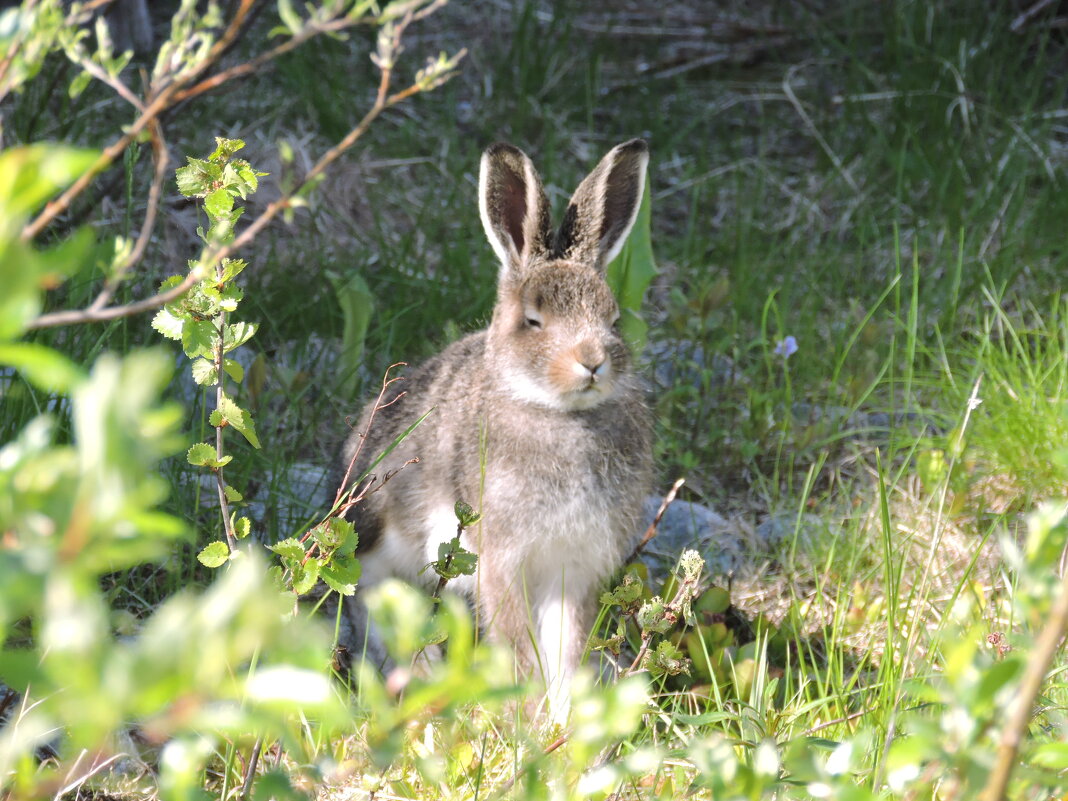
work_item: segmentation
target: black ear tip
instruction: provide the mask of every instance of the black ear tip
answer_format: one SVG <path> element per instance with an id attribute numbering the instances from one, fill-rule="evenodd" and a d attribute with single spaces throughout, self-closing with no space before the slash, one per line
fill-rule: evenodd
<path id="1" fill-rule="evenodd" d="M 520 149 L 506 142 L 496 142 L 487 147 L 484 151 L 484 156 L 491 158 L 496 158 L 506 154 L 515 157 L 522 157 L 524 154 Z"/>
<path id="2" fill-rule="evenodd" d="M 636 155 L 648 153 L 649 149 L 648 143 L 643 139 L 639 138 L 635 138 L 618 145 L 615 149 L 620 153 L 626 153 Z"/>

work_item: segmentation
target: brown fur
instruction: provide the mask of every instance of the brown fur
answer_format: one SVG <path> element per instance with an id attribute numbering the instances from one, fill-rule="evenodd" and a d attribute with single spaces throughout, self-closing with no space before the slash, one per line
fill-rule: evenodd
<path id="1" fill-rule="evenodd" d="M 523 669 L 539 669 L 550 686 L 555 712 L 566 710 L 567 679 L 579 662 L 596 604 L 597 585 L 618 566 L 637 533 L 641 503 L 651 479 L 651 423 L 627 348 L 616 327 L 619 309 L 603 278 L 604 267 L 630 231 L 643 188 L 647 153 L 644 143 L 636 139 L 612 150 L 576 191 L 569 207 L 570 219 L 551 245 L 547 200 L 529 158 L 513 147 L 498 144 L 485 151 L 480 178 L 480 206 L 486 233 L 502 261 L 497 302 L 489 328 L 458 341 L 416 370 L 401 388 L 407 394 L 377 415 L 354 469 L 355 477 L 412 422 L 429 409 L 432 414 L 377 467 L 378 477 L 418 457 L 354 510 L 366 587 L 391 576 L 431 585 L 434 574 L 420 572 L 436 555 L 437 544 L 455 535 L 454 503 L 461 499 L 483 512 L 482 522 L 465 534 L 464 546 L 479 553 L 478 575 L 452 584 L 474 602 L 480 625 L 494 637 L 513 644 Z M 346 603 L 350 651 L 361 652 L 366 623 L 358 599 Z M 346 466 L 360 439 L 351 437 L 342 456 Z M 377 659 L 382 655 L 372 633 L 367 650 Z M 357 430 L 366 429 L 367 409 Z"/>

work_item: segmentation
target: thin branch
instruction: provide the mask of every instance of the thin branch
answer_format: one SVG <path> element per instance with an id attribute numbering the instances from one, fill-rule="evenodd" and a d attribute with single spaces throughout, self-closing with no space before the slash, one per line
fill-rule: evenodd
<path id="1" fill-rule="evenodd" d="M 1034 701 L 1041 689 L 1051 663 L 1062 643 L 1068 624 L 1068 571 L 1061 578 L 1060 591 L 1046 624 L 1043 628 L 1035 645 L 1009 709 L 1009 718 L 1002 732 L 998 749 L 997 760 L 980 797 L 980 801 L 1003 801 L 1011 774 L 1016 765 L 1018 751 L 1033 714 Z"/>
<path id="2" fill-rule="evenodd" d="M 112 4 L 115 0 L 89 0 L 89 2 L 84 3 L 78 11 L 78 16 L 83 16 L 88 12 L 92 12 L 108 6 Z M 76 15 L 72 14 L 67 21 L 71 20 Z"/>
<path id="3" fill-rule="evenodd" d="M 1011 32 L 1016 33 L 1020 31 L 1030 20 L 1046 8 L 1054 4 L 1055 0 L 1039 0 L 1016 17 L 1011 23 L 1009 28 Z"/>
<path id="4" fill-rule="evenodd" d="M 844 716 L 823 722 L 807 729 L 800 734 L 799 737 L 808 737 L 822 730 L 844 723 L 850 722 L 865 716 L 875 711 L 876 707 L 872 707 L 867 709 L 857 711 Z"/>
<path id="5" fill-rule="evenodd" d="M 226 312 L 221 309 L 216 318 L 217 338 L 214 347 L 213 361 L 216 371 L 216 388 L 215 409 L 221 412 L 225 394 L 224 389 L 225 373 L 223 368 L 226 322 Z M 232 554 L 237 548 L 237 540 L 229 510 L 223 466 L 219 465 L 215 470 L 217 491 L 225 536 L 229 550 Z M 221 419 L 216 428 L 216 460 L 222 460 L 224 453 L 224 437 L 225 421 Z M 222 268 L 220 264 L 217 270 L 221 280 Z"/>
<path id="6" fill-rule="evenodd" d="M 658 533 L 658 527 L 667 509 L 674 500 L 680 488 L 685 483 L 685 478 L 680 477 L 675 482 L 664 497 L 656 514 L 640 541 L 623 564 L 629 564 L 637 558 L 645 547 Z"/>
<path id="7" fill-rule="evenodd" d="M 243 779 L 240 797 L 241 801 L 247 801 L 250 797 L 252 788 L 259 759 L 261 754 L 264 741 L 262 735 L 255 742 Z"/>
<path id="8" fill-rule="evenodd" d="M 514 775 L 495 792 L 492 798 L 496 801 L 504 796 L 529 770 L 532 766 L 534 762 L 529 762 L 519 768 Z M 570 737 L 571 732 L 564 732 L 542 750 L 541 758 L 547 756 L 567 743 Z"/>
<path id="9" fill-rule="evenodd" d="M 28 324 L 26 329 L 31 330 L 77 324 L 106 321 L 131 316 L 155 309 L 181 297 L 203 278 L 206 271 L 198 264 L 178 285 L 145 299 L 121 306 L 106 307 L 95 310 L 87 309 L 62 311 L 43 314 Z"/>
<path id="10" fill-rule="evenodd" d="M 19 51 L 25 42 L 26 36 L 17 36 L 9 46 L 6 54 L 0 64 L 0 101 L 4 98 L 9 90 L 4 85 L 7 74 Z M 24 14 L 29 14 L 32 10 L 39 0 L 25 0 L 19 13 Z"/>
<path id="11" fill-rule="evenodd" d="M 683 617 L 684 606 L 696 596 L 696 590 L 699 585 L 702 571 L 698 570 L 694 575 L 688 576 L 680 571 L 676 573 L 678 584 L 673 597 L 664 604 L 664 618 L 674 625 Z M 651 645 L 655 632 L 651 630 L 644 630 L 639 650 L 630 666 L 620 674 L 620 679 L 645 669 L 641 665 Z M 637 609 L 633 613 L 636 622 Z"/>
<path id="12" fill-rule="evenodd" d="M 71 781 L 65 786 L 58 790 L 54 796 L 54 801 L 57 801 L 83 785 L 94 776 L 100 773 L 121 759 L 126 758 L 127 754 L 121 752 L 109 756 L 99 763 L 95 763 L 95 758 L 89 770 Z M 83 750 L 79 755 L 73 766 L 69 769 L 65 778 L 69 780 L 82 760 L 88 752 Z"/>
<path id="13" fill-rule="evenodd" d="M 112 76 L 98 64 L 87 57 L 82 56 L 70 59 L 95 79 L 111 87 L 117 94 L 131 104 L 142 114 L 145 110 L 144 102 L 127 87 L 125 83 L 116 76 Z"/>
<path id="14" fill-rule="evenodd" d="M 400 52 L 400 38 L 409 24 L 425 17 L 444 4 L 446 0 L 435 0 L 417 12 L 410 11 L 394 26 L 388 50 L 389 57 L 381 67 L 382 73 L 374 105 L 342 141 L 326 152 L 308 172 L 298 186 L 268 205 L 256 220 L 228 245 L 205 253 L 200 262 L 178 285 L 145 299 L 120 306 L 105 306 L 115 288 L 106 288 L 90 307 L 82 310 L 67 310 L 41 315 L 28 325 L 29 330 L 118 319 L 151 310 L 181 297 L 201 279 L 205 272 L 251 240 L 281 211 L 287 208 L 295 195 L 316 179 L 363 135 L 375 119 L 385 110 L 428 88 L 427 84 L 420 80 L 389 96 L 388 91 L 392 76 L 392 57 Z M 182 79 L 170 84 L 152 100 L 126 134 L 102 152 L 96 162 L 61 196 L 47 205 L 40 215 L 23 229 L 22 238 L 25 242 L 34 237 L 71 203 L 74 198 L 88 186 L 92 179 L 116 159 L 140 131 L 155 122 L 157 116 L 174 103 L 183 85 L 200 74 L 215 61 L 237 35 L 255 0 L 240 0 L 241 4 L 230 25 L 202 63 Z M 122 268 L 127 269 L 143 255 L 143 241 L 139 239 L 136 258 Z M 453 58 L 453 63 L 466 56 L 466 50 L 462 50 Z M 450 76 L 443 74 L 430 87 Z"/>
<path id="15" fill-rule="evenodd" d="M 391 405 L 398 400 L 405 393 L 402 393 L 388 403 L 383 405 L 382 401 L 389 386 L 398 381 L 404 380 L 403 376 L 389 377 L 390 372 L 398 367 L 407 366 L 406 362 L 398 362 L 389 366 L 384 373 L 380 391 L 373 406 L 366 425 L 363 431 L 359 433 L 359 442 L 348 464 L 340 486 L 337 490 L 333 506 L 339 507 L 346 492 L 354 466 L 363 448 L 374 421 L 377 412 Z"/>
<path id="16" fill-rule="evenodd" d="M 105 283 L 104 287 L 89 307 L 89 311 L 97 311 L 104 308 L 110 300 L 115 290 L 125 275 L 143 256 L 155 224 L 161 196 L 163 182 L 166 176 L 169 160 L 166 144 L 162 135 L 162 127 L 156 119 L 149 127 L 151 139 L 155 169 L 152 183 L 149 190 L 146 212 L 138 238 L 129 255 L 115 270 Z"/>
<path id="17" fill-rule="evenodd" d="M 23 242 L 32 240 L 60 214 L 68 209 L 73 200 L 81 194 L 99 174 L 114 162 L 137 136 L 168 107 L 173 104 L 173 97 L 185 85 L 201 74 L 215 62 L 238 34 L 246 17 L 257 0 L 240 0 L 240 4 L 233 18 L 221 37 L 212 47 L 202 62 L 159 92 L 122 136 L 102 151 L 96 161 L 65 191 L 58 198 L 49 202 L 38 216 L 24 227 L 20 237 Z"/>
<path id="18" fill-rule="evenodd" d="M 364 18 L 354 19 L 343 18 L 323 24 L 310 24 L 288 40 L 244 63 L 228 68 L 203 79 L 196 84 L 180 91 L 175 96 L 175 102 L 183 102 L 212 90 L 231 80 L 249 76 L 266 64 L 298 47 L 315 36 L 327 33 L 336 33 L 366 22 L 373 21 Z"/>
<path id="19" fill-rule="evenodd" d="M 203 273 L 257 236 L 277 214 L 287 208 L 295 195 L 321 174 L 364 135 L 371 124 L 382 112 L 422 90 L 421 83 L 414 83 L 408 87 L 376 102 L 355 127 L 336 145 L 327 151 L 307 173 L 297 186 L 268 205 L 260 215 L 239 235 L 230 243 L 206 254 L 197 266 L 176 286 L 145 299 L 121 306 L 56 312 L 41 315 L 27 326 L 29 330 L 67 325 L 114 320 L 157 308 L 182 296 L 203 277 Z M 382 86 L 387 88 L 392 69 L 386 68 L 380 82 L 379 95 L 383 95 Z M 102 154 L 101 159 L 116 147 L 117 143 Z M 59 201 L 49 204 L 49 208 L 63 200 L 62 196 Z M 68 192 L 83 182 L 79 180 Z M 154 102 L 149 109 L 156 107 Z M 112 158 L 118 155 L 120 148 Z"/>
<path id="20" fill-rule="evenodd" d="M 68 26 L 76 25 L 89 18 L 94 11 L 107 7 L 115 0 L 90 0 L 75 11 L 71 12 L 64 20 L 63 25 Z M 0 101 L 4 98 L 11 89 L 3 85 L 9 69 L 25 40 L 25 36 L 17 38 L 12 42 L 0 64 Z M 39 0 L 25 0 L 20 10 L 21 13 L 29 13 L 37 4 Z"/>

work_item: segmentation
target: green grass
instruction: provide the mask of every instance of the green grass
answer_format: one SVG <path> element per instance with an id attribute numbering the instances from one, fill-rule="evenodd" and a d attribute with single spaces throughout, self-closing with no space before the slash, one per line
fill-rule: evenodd
<path id="1" fill-rule="evenodd" d="M 639 76 L 638 64 L 672 65 L 666 41 L 613 33 L 613 13 L 591 14 L 577 4 L 519 4 L 512 12 L 455 4 L 435 18 L 435 41 L 462 43 L 473 51 L 458 79 L 384 118 L 292 227 L 276 226 L 251 249 L 244 314 L 263 323 L 252 347 L 267 367 L 264 388 L 252 399 L 267 448 L 257 453 L 236 442 L 233 478 L 266 505 L 260 528 L 270 540 L 293 534 L 287 472 L 295 462 L 323 464 L 389 363 L 419 360 L 488 321 L 497 268 L 478 221 L 475 180 L 480 149 L 497 138 L 512 141 L 535 157 L 558 213 L 580 176 L 614 143 L 641 134 L 652 144 L 653 242 L 663 273 L 647 304 L 652 354 L 673 380 L 654 395 L 660 486 L 686 475 L 685 498 L 713 505 L 735 525 L 750 528 L 769 514 L 787 522 L 782 542 L 754 544 L 749 567 L 731 581 L 732 602 L 752 625 L 727 652 L 726 670 L 704 682 L 664 684 L 661 707 L 612 752 L 620 765 L 655 741 L 675 758 L 623 783 L 622 797 L 672 798 L 697 789 L 699 744 L 718 734 L 735 744 L 744 770 L 756 770 L 760 743 L 777 742 L 800 782 L 822 770 L 813 754 L 858 737 L 850 768 L 858 785 L 881 788 L 895 770 L 886 744 L 905 730 L 915 737 L 968 692 L 949 668 L 959 644 L 946 639 L 955 603 L 972 602 L 969 633 L 1011 630 L 1005 607 L 1016 591 L 994 546 L 1003 531 L 1012 539 L 1036 501 L 1065 495 L 1068 414 L 1064 222 L 1068 217 L 1063 158 L 1066 44 L 1059 30 L 1038 23 L 1010 34 L 1014 5 L 843 2 L 826 17 L 798 8 L 776 12 L 789 40 L 758 55 L 662 77 Z M 313 155 L 344 134 L 373 89 L 365 36 L 296 52 L 256 82 L 257 91 L 200 100 L 198 110 L 228 135 L 237 129 L 263 154 L 285 137 Z M 537 720 L 467 709 L 406 733 L 401 758 L 380 781 L 384 793 L 419 798 L 486 797 L 554 738 Z M 331 343 L 341 336 L 342 318 L 326 273 L 361 273 L 377 302 L 354 398 L 338 395 Z M 94 94 L 31 115 L 32 93 L 16 103 L 8 134 L 101 139 L 88 118 Z M 80 360 L 154 340 L 145 319 L 39 336 Z M 169 469 L 173 508 L 210 540 L 219 525 L 188 467 L 176 461 Z M 18 385 L 4 389 L 1 428 L 6 442 L 47 400 Z M 368 785 L 377 769 L 360 734 L 319 745 Z M 150 604 L 180 585 L 204 579 L 187 554 L 164 582 L 128 590 Z M 1063 735 L 1063 660 L 1051 685 L 1038 739 Z M 168 133 L 173 154 L 200 153 L 207 142 L 179 114 Z M 933 754 L 949 776 L 967 772 L 958 757 L 981 741 L 952 731 L 945 738 L 961 752 Z M 566 776 L 566 748 L 535 760 L 531 776 Z M 788 785 L 753 781 L 750 797 L 807 797 Z M 194 437 L 207 436 L 204 401 L 194 396 L 188 413 Z M 56 300 L 83 306 L 95 285 L 85 278 Z M 776 342 L 791 334 L 801 349 L 787 360 L 773 354 Z M 913 690 L 923 680 L 950 689 L 936 699 Z M 437 759 L 443 770 L 434 782 L 417 768 Z M 521 781 L 512 797 L 545 797 Z M 1013 797 L 1040 797 L 1024 779 Z M 142 163 L 131 174 L 136 186 L 146 179 Z M 980 701 L 964 708 L 981 722 Z M 975 384 L 981 405 L 967 408 Z"/>

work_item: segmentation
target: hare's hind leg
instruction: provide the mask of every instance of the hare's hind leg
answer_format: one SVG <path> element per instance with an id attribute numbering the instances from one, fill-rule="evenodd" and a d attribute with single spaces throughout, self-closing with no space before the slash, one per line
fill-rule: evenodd
<path id="1" fill-rule="evenodd" d="M 356 593 L 351 596 L 342 598 L 342 609 L 337 632 L 338 644 L 346 650 L 350 662 L 365 661 L 386 674 L 395 666 L 380 632 L 371 620 L 366 603 L 367 592 L 389 575 L 380 547 L 358 555 L 361 563 L 362 573 Z"/>
<path id="2" fill-rule="evenodd" d="M 569 715 L 572 679 L 582 657 L 589 628 L 589 623 L 585 593 L 576 596 L 560 583 L 553 586 L 536 601 L 533 610 L 534 628 L 538 662 L 545 685 L 550 716 L 552 720 L 563 723 Z"/>

